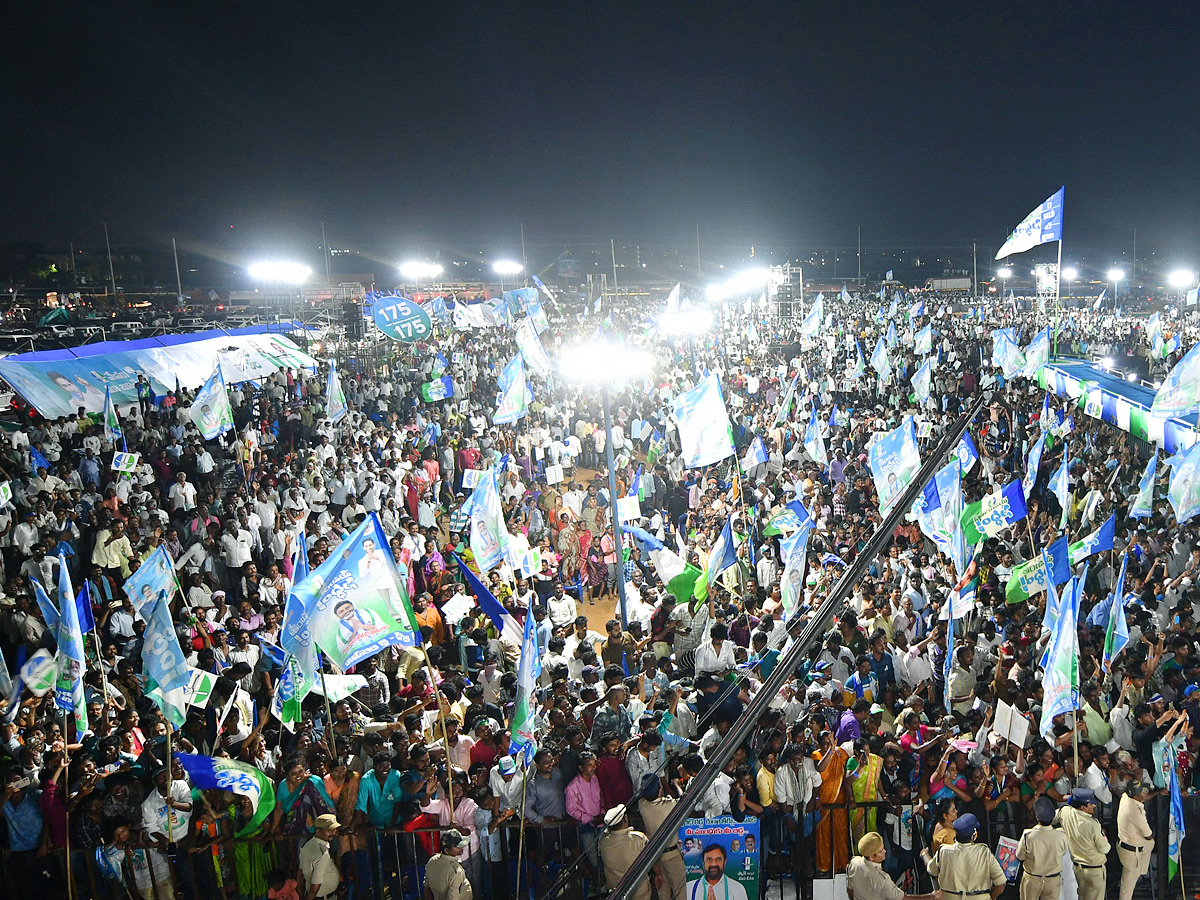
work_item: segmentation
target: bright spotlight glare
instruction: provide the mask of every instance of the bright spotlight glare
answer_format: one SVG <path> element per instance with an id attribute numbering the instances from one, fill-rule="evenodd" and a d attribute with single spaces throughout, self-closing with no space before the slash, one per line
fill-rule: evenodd
<path id="1" fill-rule="evenodd" d="M 1138 377 L 1136 372 L 1131 372 L 1126 376 L 1126 380 L 1130 382 L 1136 382 Z"/>
<path id="2" fill-rule="evenodd" d="M 410 261 L 400 265 L 399 270 L 402 276 L 411 281 L 434 278 L 444 270 L 439 264 L 416 261 Z"/>
<path id="3" fill-rule="evenodd" d="M 1188 270 L 1179 269 L 1171 272 L 1169 276 L 1169 282 L 1172 287 L 1178 288 L 1182 288 L 1190 286 L 1195 278 L 1195 274 Z"/>
<path id="4" fill-rule="evenodd" d="M 492 267 L 495 272 L 500 275 L 515 275 L 523 272 L 523 266 L 519 263 L 509 260 L 500 260 L 493 263 Z"/>
<path id="5" fill-rule="evenodd" d="M 657 322 L 660 332 L 667 335 L 689 336 L 706 332 L 711 328 L 713 321 L 713 315 L 710 310 L 701 308 L 691 308 L 670 312 L 665 312 L 659 316 Z"/>
<path id="6" fill-rule="evenodd" d="M 1112 268 L 1107 272 L 1107 277 L 1110 282 L 1118 282 L 1124 279 L 1125 275 L 1124 271 L 1119 268 Z"/>
<path id="7" fill-rule="evenodd" d="M 1000 278 L 1005 280 L 1012 277 L 1013 273 L 1011 268 L 1007 267 L 1003 267 L 999 269 L 997 273 Z"/>
<path id="8" fill-rule="evenodd" d="M 627 346 L 605 342 L 594 342 L 566 347 L 557 360 L 557 368 L 561 375 L 569 381 L 591 384 L 618 383 L 641 377 L 652 372 L 654 361 L 650 354 Z"/>
<path id="9" fill-rule="evenodd" d="M 705 293 L 709 300 L 717 301 L 724 300 L 737 295 L 757 290 L 770 283 L 771 279 L 771 272 L 767 269 L 752 269 L 741 273 L 722 283 L 710 286 Z"/>
<path id="10" fill-rule="evenodd" d="M 302 283 L 312 274 L 311 268 L 305 265 L 295 263 L 272 261 L 266 261 L 252 264 L 247 271 L 256 280 L 267 282 Z"/>
<path id="11" fill-rule="evenodd" d="M 1073 281 L 1077 279 L 1078 275 L 1078 270 L 1072 267 L 1063 268 L 1062 275 L 1063 278 L 1069 281 Z"/>

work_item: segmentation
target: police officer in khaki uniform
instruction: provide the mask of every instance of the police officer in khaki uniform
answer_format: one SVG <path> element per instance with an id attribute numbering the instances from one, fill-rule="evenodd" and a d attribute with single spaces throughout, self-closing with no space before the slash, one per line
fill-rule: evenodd
<path id="1" fill-rule="evenodd" d="M 875 832 L 867 832 L 858 842 L 859 855 L 850 860 L 847 869 L 847 893 L 849 900 L 943 900 L 943 893 L 939 890 L 929 894 L 907 895 L 882 868 L 887 852 L 882 836 Z"/>
<path id="2" fill-rule="evenodd" d="M 613 890 L 619 883 L 640 852 L 648 843 L 647 835 L 630 828 L 625 804 L 620 804 L 607 812 L 604 817 L 605 831 L 599 842 L 599 847 L 608 889 Z M 651 900 L 651 885 L 649 876 L 640 881 L 631 895 L 631 900 Z M 653 871 L 656 882 L 660 879 L 657 863 Z"/>
<path id="3" fill-rule="evenodd" d="M 1121 798 L 1117 813 L 1118 855 L 1122 865 L 1119 900 L 1131 900 L 1138 879 L 1147 872 L 1154 846 L 1153 833 L 1149 825 L 1144 806 L 1148 793 L 1146 785 L 1139 780 L 1134 780 L 1127 787 Z"/>
<path id="4" fill-rule="evenodd" d="M 1043 796 L 1034 801 L 1034 811 L 1039 824 L 1028 829 L 1021 835 L 1015 855 L 1023 864 L 1024 868 L 1020 888 L 1020 900 L 1058 900 L 1061 890 L 1062 856 L 1068 852 L 1068 842 L 1062 831 L 1051 826 L 1056 814 L 1055 803 L 1048 797 Z"/>
<path id="5" fill-rule="evenodd" d="M 1002 894 L 1008 881 L 996 858 L 987 846 L 974 843 L 979 827 L 978 818 L 969 813 L 954 821 L 956 844 L 942 845 L 931 858 L 927 847 L 920 853 L 930 874 L 936 877 L 946 900 L 960 900 L 990 896 L 994 900 Z"/>
<path id="6" fill-rule="evenodd" d="M 424 895 L 422 900 L 473 900 L 473 890 L 459 859 L 468 843 L 466 837 L 456 829 L 450 829 L 442 833 L 440 842 L 441 852 L 431 857 L 426 865 Z"/>
<path id="7" fill-rule="evenodd" d="M 677 801 L 673 798 L 661 796 L 661 779 L 655 773 L 647 773 L 642 778 L 638 808 L 648 835 L 653 836 L 673 810 Z M 663 852 L 659 863 L 664 883 L 659 893 L 660 900 L 684 900 L 686 893 L 686 869 L 677 841 L 668 841 L 668 847 Z"/>
<path id="8" fill-rule="evenodd" d="M 1103 900 L 1106 882 L 1106 860 L 1110 846 L 1095 815 L 1097 805 L 1094 793 L 1091 789 L 1078 787 L 1073 789 L 1069 799 L 1070 805 L 1059 810 L 1057 819 L 1067 839 L 1072 859 L 1078 887 L 1078 900 Z"/>

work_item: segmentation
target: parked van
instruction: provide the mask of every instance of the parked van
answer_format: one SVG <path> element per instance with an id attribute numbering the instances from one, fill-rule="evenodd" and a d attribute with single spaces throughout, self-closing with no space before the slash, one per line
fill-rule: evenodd
<path id="1" fill-rule="evenodd" d="M 127 339 L 139 337 L 145 327 L 139 322 L 114 322 L 111 327 L 110 332 L 113 339 Z"/>

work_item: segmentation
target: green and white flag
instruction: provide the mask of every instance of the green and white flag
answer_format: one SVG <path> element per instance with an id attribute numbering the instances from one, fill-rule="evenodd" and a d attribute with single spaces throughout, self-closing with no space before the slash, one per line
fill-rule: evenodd
<path id="1" fill-rule="evenodd" d="M 187 704 L 191 706 L 202 707 L 207 707 L 218 676 L 195 667 L 189 667 L 190 680 L 184 691 L 184 697 Z"/>
<path id="2" fill-rule="evenodd" d="M 124 442 L 124 434 L 114 402 L 112 398 L 110 388 L 106 385 L 105 392 L 105 404 L 103 416 L 104 433 L 107 441 L 115 445 L 117 440 Z"/>
<path id="3" fill-rule="evenodd" d="M 249 764 L 226 758 L 217 758 L 176 752 L 175 757 L 185 770 L 194 787 L 203 790 L 222 789 L 249 799 L 252 812 L 252 816 L 234 836 L 241 837 L 253 833 L 267 818 L 275 808 L 276 798 L 273 784 L 261 770 Z"/>

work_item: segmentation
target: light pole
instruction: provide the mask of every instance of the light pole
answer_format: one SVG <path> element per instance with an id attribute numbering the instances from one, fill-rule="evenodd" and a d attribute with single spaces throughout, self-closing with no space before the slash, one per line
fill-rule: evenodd
<path id="1" fill-rule="evenodd" d="M 1062 270 L 1061 276 L 1068 283 L 1068 299 L 1071 299 L 1073 293 L 1072 286 L 1078 277 L 1078 270 L 1073 267 L 1067 267 Z"/>
<path id="2" fill-rule="evenodd" d="M 1012 275 L 1012 269 L 1006 266 L 999 269 L 997 274 L 1002 280 L 1002 295 L 1001 300 L 1003 300 L 1003 294 L 1007 292 L 1007 281 Z"/>
<path id="3" fill-rule="evenodd" d="M 407 282 L 419 288 L 420 280 L 434 280 L 443 270 L 442 266 L 437 264 L 419 261 L 410 261 L 401 264 L 399 268 L 400 274 L 405 278 Z"/>
<path id="4" fill-rule="evenodd" d="M 250 266 L 248 270 L 251 277 L 268 285 L 274 285 L 278 287 L 285 285 L 289 287 L 289 307 L 294 307 L 294 289 L 308 279 L 312 272 L 309 266 L 297 263 L 274 261 L 263 261 Z"/>
<path id="5" fill-rule="evenodd" d="M 608 469 L 610 518 L 618 567 L 617 579 L 620 615 L 623 629 L 628 625 L 624 568 L 624 539 L 617 507 L 618 499 L 611 422 L 610 385 L 638 379 L 652 371 L 653 358 L 648 354 L 619 345 L 598 342 L 566 348 L 557 361 L 558 370 L 564 379 L 583 384 L 600 384 L 604 416 L 606 465 Z"/>
<path id="6" fill-rule="evenodd" d="M 499 278 L 501 296 L 504 293 L 503 282 L 504 275 L 517 275 L 524 271 L 524 267 L 520 264 L 510 260 L 499 260 L 493 263 L 492 268 Z"/>
<path id="7" fill-rule="evenodd" d="M 1112 283 L 1114 290 L 1113 297 L 1115 305 L 1117 300 L 1118 288 L 1119 283 L 1125 278 L 1125 273 L 1121 268 L 1115 267 L 1109 270 L 1107 274 L 1108 280 Z"/>

